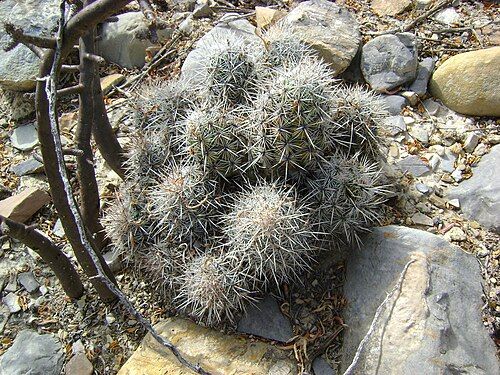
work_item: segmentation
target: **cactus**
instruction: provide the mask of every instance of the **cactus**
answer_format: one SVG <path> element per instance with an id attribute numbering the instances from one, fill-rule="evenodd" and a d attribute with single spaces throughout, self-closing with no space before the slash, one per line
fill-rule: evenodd
<path id="1" fill-rule="evenodd" d="M 369 231 L 370 227 L 380 222 L 383 216 L 381 205 L 389 192 L 389 186 L 383 184 L 381 170 L 377 163 L 370 161 L 366 156 L 337 153 L 322 164 L 315 177 L 309 181 L 310 193 L 317 204 L 317 221 L 319 225 L 319 231 L 331 234 L 335 240 L 343 240 L 348 243 L 361 244 L 359 234 Z"/>
<path id="2" fill-rule="evenodd" d="M 295 65 L 305 58 L 313 58 L 313 50 L 299 39 L 300 37 L 293 27 L 281 22 L 273 26 L 263 34 L 263 38 L 266 49 L 265 61 L 270 67 L 291 66 Z"/>
<path id="3" fill-rule="evenodd" d="M 227 256 L 233 267 L 249 277 L 257 284 L 261 281 L 266 285 L 273 284 L 279 287 L 282 282 L 296 281 L 302 272 L 311 269 L 312 259 L 314 234 L 309 230 L 308 211 L 306 207 L 297 202 L 297 196 L 293 189 L 281 186 L 277 183 L 270 184 L 262 181 L 235 196 L 233 202 L 229 205 L 230 211 L 222 216 L 221 224 L 228 246 Z"/>

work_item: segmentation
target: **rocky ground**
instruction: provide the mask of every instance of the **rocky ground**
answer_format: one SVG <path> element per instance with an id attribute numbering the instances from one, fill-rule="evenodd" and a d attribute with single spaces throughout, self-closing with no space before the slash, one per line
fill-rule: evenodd
<path id="1" fill-rule="evenodd" d="M 339 71 L 350 65 L 341 77 L 349 81 L 366 82 L 383 94 L 392 115 L 383 130 L 389 171 L 400 178 L 399 194 L 389 201 L 389 229 L 376 229 L 357 256 L 334 258 L 327 254 L 316 271 L 305 278 L 304 287 L 284 290 L 283 296 L 270 297 L 239 323 L 238 331 L 264 337 L 297 360 L 299 371 L 310 371 L 312 359 L 321 354 L 311 367 L 319 375 L 345 370 L 358 348 L 364 367 L 374 364 L 359 343 L 372 326 L 369 346 L 380 328 L 373 316 L 393 287 L 389 280 L 356 276 L 375 275 L 382 269 L 396 281 L 401 273 L 411 284 L 402 284 L 390 312 L 380 309 L 380 317 L 403 314 L 399 302 L 418 311 L 425 304 L 434 316 L 447 315 L 438 322 L 415 318 L 415 328 L 424 321 L 441 336 L 437 350 L 456 359 L 466 357 L 470 363 L 482 362 L 485 369 L 495 369 L 489 352 L 466 354 L 459 352 L 464 334 L 478 345 L 488 346 L 480 324 L 500 348 L 500 291 L 499 204 L 500 124 L 498 120 L 500 104 L 498 65 L 500 34 L 494 2 L 417 0 L 363 1 L 336 1 L 355 17 L 343 17 L 340 25 L 327 24 L 333 37 L 310 42 L 323 45 L 339 58 Z M 17 356 L 29 350 L 41 357 L 41 373 L 92 374 L 115 374 L 135 350 L 144 334 L 135 321 L 119 308 L 102 305 L 88 284 L 86 296 L 77 302 L 68 299 L 50 270 L 34 252 L 19 243 L 3 237 L 0 250 L 0 355 L 0 367 L 9 365 L 23 373 L 26 369 Z M 242 24 L 264 25 L 284 15 L 294 4 L 280 1 L 259 4 L 244 1 L 194 2 L 188 1 L 157 2 L 159 19 L 164 20 L 160 47 L 134 37 L 146 28 L 140 13 L 120 15 L 120 28 L 103 25 L 101 47 L 108 64 L 101 69 L 110 119 L 122 143 L 126 145 L 130 122 L 131 92 L 152 77 L 170 78 L 179 74 L 185 58 L 199 39 L 228 13 L 236 13 Z M 0 183 L 0 214 L 40 227 L 74 259 L 48 195 L 48 185 L 40 162 L 32 95 L 15 93 L 12 89 L 29 89 L 31 79 L 22 79 L 29 67 L 12 68 L 12 60 L 0 54 Z M 147 288 L 109 253 L 108 260 L 121 287 L 140 311 L 155 323 L 171 313 L 154 300 Z M 103 204 L 111 198 L 120 180 L 97 155 L 96 167 Z M 65 145 L 72 145 L 77 115 L 75 101 L 66 101 L 61 116 L 61 131 Z M 380 71 L 377 65 L 381 48 L 403 58 Z M 433 291 L 423 302 L 405 288 L 427 288 L 431 284 Z M 397 254 L 386 259 L 370 251 L 401 248 Z M 356 21 L 359 25 L 361 49 L 351 43 Z M 410 35 L 388 36 L 385 32 L 406 27 Z M 423 17 L 430 8 L 443 3 L 438 13 Z M 402 328 L 388 324 L 386 330 L 397 336 Z M 459 81 L 468 72 L 478 79 Z M 363 327 L 355 335 L 345 327 Z M 480 50 L 480 54 L 463 57 L 462 53 Z M 8 6 L 9 0 L 0 3 L 0 14 Z M 448 243 L 458 246 L 471 256 L 464 255 Z M 446 254 L 437 260 L 436 248 Z M 448 77 L 457 77 L 450 89 Z M 420 337 L 421 331 L 415 329 L 413 339 Z M 254 6 L 271 6 L 273 10 L 258 8 Z M 476 273 L 474 257 L 480 265 Z M 132 5 L 126 12 L 138 10 Z M 382 370 L 387 362 L 379 361 Z M 410 24 L 420 16 L 421 22 Z M 329 20 L 336 17 L 326 12 Z M 478 67 L 476 61 L 486 62 Z"/>

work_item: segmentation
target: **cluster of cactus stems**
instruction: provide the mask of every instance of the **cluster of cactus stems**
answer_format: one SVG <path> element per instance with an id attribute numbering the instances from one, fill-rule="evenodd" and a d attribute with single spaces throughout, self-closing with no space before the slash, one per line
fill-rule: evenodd
<path id="1" fill-rule="evenodd" d="M 285 30 L 278 25 L 267 31 L 259 44 L 237 39 L 213 40 L 195 78 L 152 83 L 141 91 L 136 102 L 137 124 L 127 155 L 127 179 L 103 219 L 108 236 L 136 272 L 155 289 L 159 297 L 178 311 L 208 325 L 232 322 L 267 290 L 278 291 L 283 284 L 300 282 L 303 275 L 312 269 L 319 252 L 360 244 L 360 235 L 382 220 L 388 190 L 380 165 L 382 159 L 377 129 L 387 115 L 379 98 L 361 87 L 349 85 L 333 79 L 330 69 L 290 30 Z"/>

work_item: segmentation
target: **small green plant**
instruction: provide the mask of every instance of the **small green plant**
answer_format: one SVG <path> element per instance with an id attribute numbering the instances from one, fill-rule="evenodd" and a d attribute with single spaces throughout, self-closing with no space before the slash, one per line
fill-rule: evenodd
<path id="1" fill-rule="evenodd" d="M 293 284 L 313 268 L 318 251 L 334 251 L 345 244 L 361 244 L 361 235 L 383 220 L 383 207 L 388 191 L 380 165 L 378 128 L 387 115 L 378 96 L 358 86 L 350 86 L 333 79 L 330 69 L 293 32 L 277 25 L 265 33 L 261 45 L 247 44 L 238 39 L 215 40 L 205 45 L 203 59 L 193 77 L 167 83 L 150 84 L 138 95 L 136 132 L 132 137 L 127 156 L 127 180 L 103 220 L 108 236 L 140 277 L 149 283 L 161 299 L 180 312 L 208 325 L 232 322 L 266 290 L 278 291 L 284 283 Z"/>

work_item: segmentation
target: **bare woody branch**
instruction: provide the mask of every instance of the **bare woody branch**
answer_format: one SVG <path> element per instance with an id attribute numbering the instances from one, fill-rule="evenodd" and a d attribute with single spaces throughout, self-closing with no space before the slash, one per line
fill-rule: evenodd
<path id="1" fill-rule="evenodd" d="M 16 43 L 29 44 L 36 46 L 40 48 L 48 48 L 53 49 L 56 45 L 56 41 L 54 38 L 38 36 L 34 35 L 27 34 L 20 28 L 10 23 L 6 23 L 4 26 L 5 32 L 11 36 Z"/>

